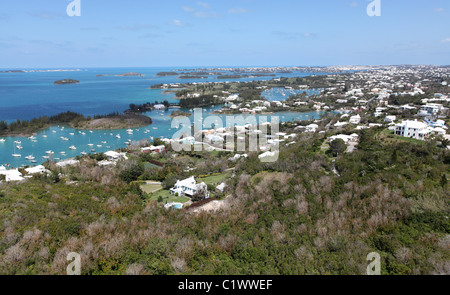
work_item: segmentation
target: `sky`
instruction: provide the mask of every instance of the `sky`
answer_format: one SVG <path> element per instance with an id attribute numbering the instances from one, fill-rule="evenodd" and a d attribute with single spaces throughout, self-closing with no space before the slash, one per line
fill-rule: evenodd
<path id="1" fill-rule="evenodd" d="M 103 67 L 141 67 L 272 66 L 380 65 L 399 64 L 427 64 L 450 65 L 450 0 L 381 0 L 381 15 L 369 17 L 366 7 L 373 1 L 365 0 L 218 0 L 81 0 L 80 16 L 69 16 L 66 9 L 72 0 L 1 0 L 0 5 L 0 68 L 70 68 Z"/>

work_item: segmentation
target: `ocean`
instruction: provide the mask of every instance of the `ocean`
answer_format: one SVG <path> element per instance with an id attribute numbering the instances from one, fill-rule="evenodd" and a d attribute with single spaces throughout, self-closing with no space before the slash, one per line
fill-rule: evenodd
<path id="1" fill-rule="evenodd" d="M 70 110 L 88 116 L 118 112 L 123 112 L 132 103 L 136 104 L 159 101 L 177 102 L 173 93 L 164 94 L 162 89 L 150 89 L 151 85 L 159 84 L 224 81 L 212 77 L 205 79 L 181 79 L 176 76 L 155 76 L 159 72 L 164 72 L 173 70 L 178 68 L 90 68 L 78 71 L 58 72 L 0 73 L 0 119 L 9 122 L 17 120 L 27 120 L 45 115 L 49 116 Z M 165 111 L 153 111 L 145 114 L 153 118 L 153 125 L 141 128 L 135 128 L 133 134 L 129 135 L 125 130 L 83 131 L 61 126 L 55 126 L 37 133 L 35 140 L 21 137 L 5 137 L 5 142 L 0 142 L 0 165 L 9 164 L 10 167 L 19 167 L 25 165 L 34 165 L 24 157 L 32 155 L 36 158 L 37 164 L 45 162 L 46 151 L 50 150 L 54 152 L 53 156 L 55 160 L 71 158 L 84 152 L 89 154 L 93 148 L 97 152 L 103 152 L 114 149 L 125 147 L 128 140 L 135 141 L 143 139 L 162 137 L 171 138 L 177 130 L 171 128 L 171 110 Z M 280 117 L 280 121 L 285 121 L 320 118 L 320 113 L 298 113 L 286 112 L 275 114 Z M 79 80 L 80 84 L 54 85 L 54 80 L 71 79 Z M 313 73 L 278 73 L 276 77 L 288 77 L 309 76 Z M 275 77 L 256 77 L 258 78 L 232 79 L 226 81 L 238 81 L 267 80 Z M 113 76 L 130 72 L 137 72 L 145 76 L 120 77 Z M 204 109 L 204 116 L 216 110 L 217 106 Z M 13 141 L 21 141 L 22 150 L 17 149 L 18 144 Z M 13 153 L 21 154 L 21 157 L 12 157 Z M 76 150 L 69 149 L 70 146 L 75 146 Z M 62 136 L 70 140 L 61 140 Z M 96 75 L 106 75 L 101 78 Z M 115 136 L 119 134 L 120 138 Z"/>

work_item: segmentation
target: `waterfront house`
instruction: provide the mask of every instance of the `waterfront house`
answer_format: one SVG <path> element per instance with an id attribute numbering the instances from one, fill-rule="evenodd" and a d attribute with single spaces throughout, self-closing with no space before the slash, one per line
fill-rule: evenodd
<path id="1" fill-rule="evenodd" d="M 0 169 L 0 175 L 4 175 L 5 176 L 5 180 L 6 182 L 17 181 L 21 181 L 25 179 L 22 177 L 22 173 L 17 170 L 19 169 L 14 169 L 8 170 L 3 166 L 1 166 Z"/>
<path id="2" fill-rule="evenodd" d="M 141 148 L 141 152 L 143 153 L 147 153 L 152 152 L 160 153 L 165 151 L 165 146 L 163 145 L 159 145 L 161 146 L 153 146 Z"/>

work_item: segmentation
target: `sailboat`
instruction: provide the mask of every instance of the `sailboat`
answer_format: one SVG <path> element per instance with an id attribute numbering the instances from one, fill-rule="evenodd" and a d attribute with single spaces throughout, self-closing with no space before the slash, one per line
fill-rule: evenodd
<path id="1" fill-rule="evenodd" d="M 76 150 L 76 147 L 73 145 L 69 147 L 69 149 L 74 150 Z"/>
<path id="2" fill-rule="evenodd" d="M 25 157 L 25 159 L 30 160 L 35 160 L 35 157 L 32 155 L 28 155 L 30 156 Z"/>
<path id="3" fill-rule="evenodd" d="M 12 154 L 12 157 L 21 157 L 21 154 L 17 154 L 15 150 L 15 146 L 14 149 L 14 154 Z"/>
<path id="4" fill-rule="evenodd" d="M 1 143 L 4 143 L 5 141 L 4 137 L 3 139 L 2 137 L 0 140 Z"/>

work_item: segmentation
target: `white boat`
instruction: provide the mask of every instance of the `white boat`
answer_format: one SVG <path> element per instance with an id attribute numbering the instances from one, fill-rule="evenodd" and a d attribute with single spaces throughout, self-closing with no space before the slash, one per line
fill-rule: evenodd
<path id="1" fill-rule="evenodd" d="M 35 160 L 31 160 L 31 163 L 37 163 L 37 161 Z"/>
<path id="2" fill-rule="evenodd" d="M 52 133 L 56 133 L 56 130 L 53 130 Z"/>
<path id="3" fill-rule="evenodd" d="M 69 141 L 69 139 L 65 137 L 60 137 L 61 140 L 65 141 Z"/>
<path id="4" fill-rule="evenodd" d="M 118 134 L 117 133 L 116 138 L 120 139 L 122 137 Z"/>
<path id="5" fill-rule="evenodd" d="M 125 131 L 130 132 L 132 133 L 134 131 L 132 129 L 128 129 Z"/>
<path id="6" fill-rule="evenodd" d="M 21 141 L 14 141 L 14 143 L 19 144 L 21 144 Z"/>
<path id="7" fill-rule="evenodd" d="M 94 145 L 90 143 L 86 145 L 88 145 L 88 146 L 92 147 Z"/>
<path id="8" fill-rule="evenodd" d="M 37 138 L 33 136 L 29 136 L 31 137 L 27 137 L 31 140 L 35 140 Z"/>
<path id="9" fill-rule="evenodd" d="M 25 159 L 29 160 L 33 160 L 36 158 L 32 155 L 28 155 L 30 156 L 25 157 Z"/>
<path id="10" fill-rule="evenodd" d="M 74 150 L 76 150 L 76 147 L 72 145 L 72 146 L 69 147 L 69 149 Z"/>
<path id="11" fill-rule="evenodd" d="M 16 145 L 17 149 L 22 150 L 24 148 L 21 146 L 17 146 Z"/>
<path id="12" fill-rule="evenodd" d="M 42 156 L 42 158 L 47 159 L 49 159 L 49 156 Z"/>
<path id="13" fill-rule="evenodd" d="M 47 135 L 43 135 L 43 138 L 47 138 L 48 136 Z"/>
<path id="14" fill-rule="evenodd" d="M 21 155 L 19 154 L 12 154 L 12 157 L 21 157 Z"/>
<path id="15" fill-rule="evenodd" d="M 97 145 L 97 147 L 101 148 L 103 146 L 101 145 Z"/>
<path id="16" fill-rule="evenodd" d="M 84 132 L 80 133 L 83 135 L 86 135 L 86 133 Z"/>
<path id="17" fill-rule="evenodd" d="M 87 153 L 85 152 L 81 152 L 82 155 L 87 155 Z"/>
<path id="18" fill-rule="evenodd" d="M 63 151 L 59 153 L 62 155 L 65 155 L 67 153 Z"/>
<path id="19" fill-rule="evenodd" d="M 91 133 L 93 133 L 93 131 L 88 131 Z"/>
<path id="20" fill-rule="evenodd" d="M 107 141 L 103 141 L 100 143 L 105 144 L 107 143 Z"/>
<path id="21" fill-rule="evenodd" d="M 47 153 L 45 154 L 54 154 L 54 152 L 50 150 L 45 152 Z"/>
<path id="22" fill-rule="evenodd" d="M 76 134 L 72 133 L 69 133 L 69 135 L 74 136 Z"/>
<path id="23" fill-rule="evenodd" d="M 2 143 L 6 142 L 5 141 L 5 139 L 1 138 L 0 141 Z"/>

